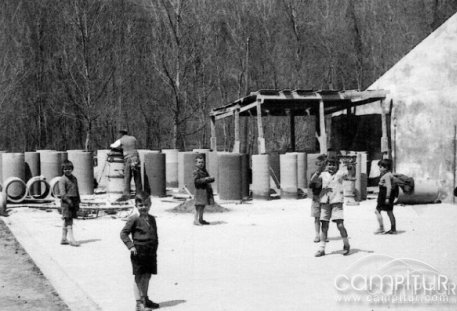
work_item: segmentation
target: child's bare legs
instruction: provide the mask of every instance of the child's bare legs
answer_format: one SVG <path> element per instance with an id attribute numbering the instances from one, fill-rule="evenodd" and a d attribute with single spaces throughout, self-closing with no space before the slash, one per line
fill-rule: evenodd
<path id="1" fill-rule="evenodd" d="M 134 295 L 137 302 L 137 310 L 145 310 L 146 304 L 147 294 L 148 290 L 149 282 L 151 275 L 152 274 L 145 273 L 147 274 L 142 274 L 136 275 L 135 274 L 133 290 L 134 288 Z"/>
<path id="2" fill-rule="evenodd" d="M 205 207 L 205 205 L 201 205 L 200 208 L 199 219 L 197 220 L 201 223 L 199 224 L 208 225 L 209 223 L 203 219 L 203 215 Z"/>
<path id="3" fill-rule="evenodd" d="M 320 236 L 321 226 L 320 219 L 319 217 L 315 217 L 314 220 L 315 233 L 315 237 L 314 242 L 316 243 L 320 242 Z"/>
<path id="4" fill-rule="evenodd" d="M 64 245 L 68 245 L 69 243 L 67 239 L 67 232 L 68 234 L 67 227 L 67 222 L 64 218 L 62 229 L 62 236 L 60 244 Z"/>
<path id="5" fill-rule="evenodd" d="M 318 250 L 315 255 L 315 257 L 320 257 L 325 255 L 325 248 L 327 237 L 329 225 L 329 222 L 327 221 L 321 221 L 321 226 L 320 241 L 320 245 Z"/>
<path id="6" fill-rule="evenodd" d="M 379 226 L 378 230 L 373 233 L 377 234 L 384 233 L 384 228 L 382 216 L 379 210 L 377 209 L 376 208 L 375 213 L 376 217 L 379 224 Z"/>
<path id="7" fill-rule="evenodd" d="M 71 218 L 65 218 L 64 221 L 62 232 L 62 237 L 61 244 L 66 245 L 66 244 L 70 244 L 72 246 L 80 246 L 80 244 L 75 240 L 73 232 L 73 219 Z M 67 238 L 67 234 L 68 236 L 68 241 Z"/>
<path id="8" fill-rule="evenodd" d="M 347 255 L 348 255 L 350 250 L 350 247 L 348 239 L 348 235 L 345 227 L 344 226 L 344 221 L 342 220 L 336 220 L 336 224 L 338 229 L 343 240 L 344 246 L 343 248 L 345 252 L 342 254 Z"/>
<path id="9" fill-rule="evenodd" d="M 195 205 L 195 210 L 194 221 L 194 225 L 198 225 L 198 226 L 202 225 L 199 220 L 200 216 L 200 213 L 201 205 Z"/>
<path id="10" fill-rule="evenodd" d="M 396 221 L 395 217 L 393 213 L 393 211 L 387 211 L 388 216 L 390 220 L 391 225 L 391 229 L 390 230 L 385 233 L 387 234 L 395 234 L 396 232 Z"/>

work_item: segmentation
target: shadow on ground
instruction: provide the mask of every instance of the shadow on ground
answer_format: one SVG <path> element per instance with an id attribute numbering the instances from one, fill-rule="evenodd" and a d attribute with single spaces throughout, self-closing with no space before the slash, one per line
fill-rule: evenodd
<path id="1" fill-rule="evenodd" d="M 212 221 L 208 223 L 210 224 L 208 225 L 218 225 L 227 224 L 227 222 L 223 221 Z"/>
<path id="2" fill-rule="evenodd" d="M 184 303 L 187 301 L 185 300 L 169 300 L 171 301 L 161 302 L 159 304 L 161 309 L 162 308 L 172 307 L 182 303 Z"/>
<path id="3" fill-rule="evenodd" d="M 355 248 L 351 248 L 349 254 L 346 256 L 349 256 L 358 253 L 368 253 L 370 254 L 375 252 L 372 250 L 364 250 Z M 335 255 L 340 254 L 338 255 L 343 255 L 344 250 L 337 250 L 339 251 L 334 251 L 330 253 L 326 254 L 329 255 Z"/>
<path id="4" fill-rule="evenodd" d="M 81 244 L 85 244 L 95 242 L 101 241 L 101 239 L 88 239 L 84 240 L 79 240 L 77 241 Z"/>

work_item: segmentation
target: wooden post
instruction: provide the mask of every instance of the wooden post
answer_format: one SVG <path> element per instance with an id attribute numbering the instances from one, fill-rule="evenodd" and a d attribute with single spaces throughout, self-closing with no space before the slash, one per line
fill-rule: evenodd
<path id="1" fill-rule="evenodd" d="M 211 123 L 211 131 L 210 146 L 212 150 L 213 151 L 217 151 L 217 147 L 216 130 L 216 123 L 215 125 L 216 120 L 214 116 L 213 115 L 210 119 Z"/>
<path id="2" fill-rule="evenodd" d="M 389 156 L 388 138 L 387 135 L 387 128 L 386 113 L 384 105 L 384 100 L 381 100 L 380 103 L 381 108 L 382 126 L 381 148 L 381 150 L 382 154 L 383 152 L 383 158 L 388 158 Z"/>
<path id="3" fill-rule="evenodd" d="M 234 111 L 234 125 L 235 137 L 234 142 L 233 153 L 239 153 L 240 151 L 240 122 L 239 111 L 238 109 Z"/>
<path id="4" fill-rule="evenodd" d="M 320 153 L 323 154 L 327 154 L 328 150 L 327 145 L 327 136 L 325 124 L 325 118 L 324 103 L 323 99 L 320 99 L 319 104 L 319 119 L 320 135 L 318 139 L 319 140 L 320 148 Z"/>
<path id="5" fill-rule="evenodd" d="M 355 201 L 359 203 L 362 199 L 362 154 L 359 152 L 357 152 L 356 157 L 355 176 Z"/>
<path id="6" fill-rule="evenodd" d="M 290 123 L 290 143 L 291 151 L 294 152 L 295 152 L 296 148 L 295 127 L 295 117 L 294 112 L 287 108 L 286 113 L 289 117 Z"/>
<path id="7" fill-rule="evenodd" d="M 258 152 L 259 154 L 263 154 L 266 153 L 265 142 L 263 129 L 262 118 L 261 103 L 259 100 L 257 103 L 257 117 L 258 137 Z"/>

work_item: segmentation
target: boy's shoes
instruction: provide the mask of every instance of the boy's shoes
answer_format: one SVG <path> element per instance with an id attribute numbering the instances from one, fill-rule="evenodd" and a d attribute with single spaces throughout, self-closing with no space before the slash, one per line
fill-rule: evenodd
<path id="1" fill-rule="evenodd" d="M 315 254 L 314 256 L 317 257 L 321 257 L 325 255 L 325 250 L 318 250 Z"/>
<path id="2" fill-rule="evenodd" d="M 148 299 L 150 298 L 146 297 L 145 298 L 144 303 L 145 307 L 153 309 L 157 309 L 160 308 L 160 305 Z"/>
<path id="3" fill-rule="evenodd" d="M 373 233 L 375 234 L 381 234 L 385 233 L 384 229 L 382 228 L 380 228 Z"/>
<path id="4" fill-rule="evenodd" d="M 62 240 L 61 240 L 60 244 L 63 245 L 69 245 L 70 244 L 68 240 L 64 239 Z"/>
<path id="5" fill-rule="evenodd" d="M 343 254 L 345 256 L 349 255 L 350 251 L 350 245 L 348 244 L 349 245 L 344 245 L 343 250 L 344 251 Z"/>
<path id="6" fill-rule="evenodd" d="M 318 237 L 316 237 L 313 242 L 315 243 L 319 243 L 320 242 L 320 238 Z"/>
<path id="7" fill-rule="evenodd" d="M 203 226 L 201 225 L 203 224 L 198 221 L 194 221 L 193 224 L 197 226 Z"/>
<path id="8" fill-rule="evenodd" d="M 385 234 L 397 234 L 397 231 L 395 230 L 391 230 L 393 229 L 390 230 L 386 232 L 383 233 Z"/>
<path id="9" fill-rule="evenodd" d="M 152 309 L 148 307 L 146 307 L 144 302 L 141 300 L 137 300 L 136 302 L 136 306 L 135 310 L 138 311 L 151 311 Z"/>
<path id="10" fill-rule="evenodd" d="M 80 245 L 80 243 L 79 243 L 75 241 L 76 242 L 69 242 L 69 246 L 70 245 L 74 247 L 79 247 Z"/>
<path id="11" fill-rule="evenodd" d="M 202 220 L 199 222 L 203 225 L 210 225 L 210 223 L 204 220 Z"/>

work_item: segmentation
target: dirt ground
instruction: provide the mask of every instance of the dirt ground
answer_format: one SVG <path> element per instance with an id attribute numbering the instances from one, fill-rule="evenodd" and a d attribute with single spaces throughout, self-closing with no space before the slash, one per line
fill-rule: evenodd
<path id="1" fill-rule="evenodd" d="M 389 311 L 393 310 L 430 311 L 457 310 L 457 262 L 457 249 L 455 245 L 457 210 L 452 204 L 437 204 L 395 207 L 398 235 L 373 235 L 378 223 L 374 214 L 376 200 L 366 200 L 357 205 L 345 205 L 344 217 L 351 244 L 351 255 L 342 256 L 342 242 L 338 231 L 333 223 L 330 228 L 326 256 L 314 257 L 318 245 L 313 243 L 314 235 L 313 220 L 310 216 L 311 199 L 296 200 L 284 199 L 267 201 L 255 200 L 241 204 L 220 202 L 227 212 L 221 213 L 205 213 L 205 218 L 211 226 L 194 226 L 192 214 L 170 212 L 178 203 L 153 197 L 150 213 L 156 217 L 159 238 L 158 263 L 158 274 L 152 277 L 148 293 L 151 299 L 160 304 L 161 309 L 173 311 L 288 311 L 314 310 Z M 124 216 L 105 215 L 92 219 L 76 219 L 74 225 L 76 238 L 82 245 L 76 248 L 60 245 L 61 217 L 55 210 L 49 212 L 34 208 L 17 207 L 4 222 L 72 311 L 122 311 L 135 309 L 135 301 L 132 289 L 133 280 L 129 252 L 118 235 L 125 224 Z M 335 284 L 336 277 L 368 272 L 371 276 L 385 271 L 380 268 L 392 267 L 392 261 L 401 273 L 424 268 L 446 278 L 455 290 L 447 295 L 448 301 L 411 303 L 407 304 L 368 300 L 366 295 L 351 295 L 337 291 Z M 41 291 L 41 285 L 26 293 L 35 281 L 26 279 L 31 269 L 23 276 L 13 271 L 14 283 L 22 279 L 27 280 L 8 287 L 16 287 L 21 297 L 39 297 L 39 292 L 52 293 L 52 287 Z M 19 298 L 9 295 L 7 301 L 0 296 L 0 310 L 22 310 L 18 307 L 1 305 L 6 301 L 19 302 Z M 28 302 L 27 310 L 66 310 L 58 307 L 45 306 L 41 308 Z M 10 264 L 0 262 L 0 267 L 9 267 Z M 22 268 L 21 255 L 16 263 Z M 53 301 L 42 295 L 41 301 Z M 16 246 L 9 253 L 15 254 Z M 383 215 L 388 227 L 388 219 Z"/>
<path id="2" fill-rule="evenodd" d="M 13 235 L 2 219 L 0 219 L 0 243 L 1 247 L 0 258 L 0 310 L 5 311 L 9 310 L 13 311 L 24 310 L 43 310 L 50 311 L 54 310 L 58 311 L 69 310 L 67 306 L 61 299 L 53 287 L 38 268 L 24 249 L 18 242 Z"/>

